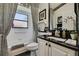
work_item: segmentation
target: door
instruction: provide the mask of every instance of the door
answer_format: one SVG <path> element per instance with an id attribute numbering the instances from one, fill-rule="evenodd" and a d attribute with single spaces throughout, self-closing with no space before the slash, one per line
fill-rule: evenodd
<path id="1" fill-rule="evenodd" d="M 48 56 L 48 42 L 42 39 L 38 38 L 38 55 L 41 56 Z"/>

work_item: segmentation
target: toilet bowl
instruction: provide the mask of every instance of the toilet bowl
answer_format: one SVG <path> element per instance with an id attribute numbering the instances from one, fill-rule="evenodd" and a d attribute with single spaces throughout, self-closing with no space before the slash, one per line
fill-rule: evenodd
<path id="1" fill-rule="evenodd" d="M 30 51 L 31 51 L 31 56 L 35 56 L 36 54 L 36 52 L 38 48 L 38 43 L 34 42 L 32 43 L 31 43 L 27 45 L 26 44 L 26 49 Z"/>

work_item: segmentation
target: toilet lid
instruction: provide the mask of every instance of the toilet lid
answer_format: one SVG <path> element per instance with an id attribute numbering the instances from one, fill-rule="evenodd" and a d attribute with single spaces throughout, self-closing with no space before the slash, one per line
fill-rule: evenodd
<path id="1" fill-rule="evenodd" d="M 32 47 L 35 46 L 38 46 L 38 43 L 31 43 L 26 46 Z"/>

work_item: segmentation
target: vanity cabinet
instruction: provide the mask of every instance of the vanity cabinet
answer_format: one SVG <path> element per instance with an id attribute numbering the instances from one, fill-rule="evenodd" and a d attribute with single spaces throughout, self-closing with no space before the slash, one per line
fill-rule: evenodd
<path id="1" fill-rule="evenodd" d="M 75 50 L 72 50 L 65 47 L 59 45 L 45 40 L 38 38 L 38 45 L 39 43 L 38 50 L 39 56 L 75 56 Z"/>

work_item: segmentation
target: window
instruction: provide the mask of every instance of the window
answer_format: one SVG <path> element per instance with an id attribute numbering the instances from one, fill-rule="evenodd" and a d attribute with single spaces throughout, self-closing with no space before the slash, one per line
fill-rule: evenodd
<path id="1" fill-rule="evenodd" d="M 21 13 L 16 12 L 15 17 L 13 23 L 13 27 L 16 28 L 27 28 L 27 21 L 28 17 L 27 19 L 28 16 Z"/>
<path id="2" fill-rule="evenodd" d="M 27 21 L 27 16 L 19 13 L 16 13 L 14 20 L 15 19 L 21 21 Z"/>

